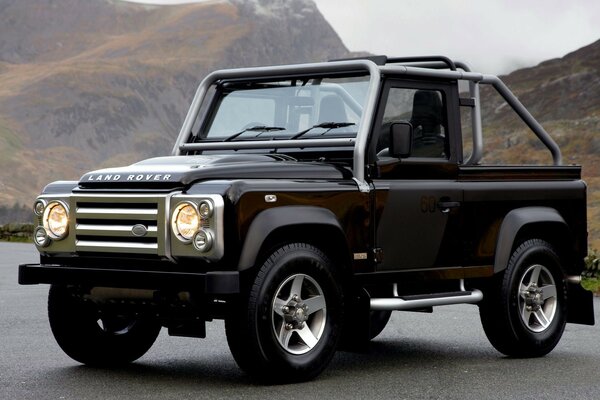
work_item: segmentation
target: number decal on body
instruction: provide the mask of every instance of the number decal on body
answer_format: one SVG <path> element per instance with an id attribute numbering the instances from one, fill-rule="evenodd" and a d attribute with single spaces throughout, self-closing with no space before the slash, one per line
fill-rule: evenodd
<path id="1" fill-rule="evenodd" d="M 422 213 L 434 213 L 436 210 L 436 198 L 433 196 L 422 196 L 420 202 L 420 209 Z"/>

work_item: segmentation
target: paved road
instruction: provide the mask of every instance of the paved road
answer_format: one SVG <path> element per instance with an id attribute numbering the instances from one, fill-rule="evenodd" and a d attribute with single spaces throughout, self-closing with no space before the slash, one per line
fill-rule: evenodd
<path id="1" fill-rule="evenodd" d="M 329 367 L 317 380 L 302 384 L 265 387 L 253 384 L 238 369 L 227 348 L 222 322 L 218 321 L 208 326 L 207 339 L 174 338 L 162 333 L 153 348 L 135 364 L 122 369 L 103 370 L 82 366 L 65 356 L 53 340 L 46 318 L 46 304 L 47 286 L 17 286 L 17 264 L 25 262 L 36 262 L 37 256 L 32 245 L 0 243 L 0 399 L 209 399 L 213 398 L 244 399 L 446 399 L 600 399 L 600 330 L 596 327 L 569 325 L 560 344 L 551 354 L 541 359 L 517 360 L 504 358 L 490 346 L 484 335 L 474 306 L 440 307 L 433 314 L 395 313 L 389 325 L 366 353 L 338 353 Z M 600 301 L 596 300 L 596 317 L 600 322 Z"/>

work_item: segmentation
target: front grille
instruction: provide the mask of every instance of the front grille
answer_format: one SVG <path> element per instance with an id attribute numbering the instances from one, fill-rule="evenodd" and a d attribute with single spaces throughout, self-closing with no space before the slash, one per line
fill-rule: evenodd
<path id="1" fill-rule="evenodd" d="M 164 248 L 164 238 L 158 233 L 165 232 L 164 212 L 165 206 L 164 198 L 140 196 L 108 196 L 77 196 L 73 199 L 74 203 L 76 252 L 83 252 L 120 253 L 120 252 L 158 255 Z"/>

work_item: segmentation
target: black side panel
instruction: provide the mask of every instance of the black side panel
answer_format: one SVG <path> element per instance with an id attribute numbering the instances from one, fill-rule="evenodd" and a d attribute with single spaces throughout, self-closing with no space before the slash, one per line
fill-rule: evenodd
<path id="1" fill-rule="evenodd" d="M 462 190 L 456 182 L 451 180 L 434 180 L 424 181 L 398 180 L 382 181 L 375 181 L 378 190 L 389 186 L 389 194 L 383 207 L 383 211 L 377 223 L 377 246 L 384 250 L 383 262 L 377 266 L 377 271 L 388 271 L 447 266 L 452 266 L 454 261 L 453 252 L 455 246 L 449 246 L 458 236 L 456 221 L 459 216 L 462 199 Z M 453 208 L 445 208 L 441 204 L 452 204 Z"/>
<path id="2" fill-rule="evenodd" d="M 511 181 L 535 181 L 540 182 L 544 181 L 575 180 L 581 179 L 581 167 L 577 166 L 546 166 L 542 165 L 528 166 L 508 166 L 486 165 L 484 166 L 460 166 L 459 171 L 459 180 L 475 182 L 475 181 L 488 182 Z"/>

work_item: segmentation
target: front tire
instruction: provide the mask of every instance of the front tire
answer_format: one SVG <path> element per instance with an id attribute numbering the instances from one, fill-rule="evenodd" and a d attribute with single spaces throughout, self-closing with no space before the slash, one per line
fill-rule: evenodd
<path id="1" fill-rule="evenodd" d="M 567 307 L 566 291 L 559 257 L 553 247 L 546 241 L 539 239 L 530 239 L 521 244 L 513 253 L 509 261 L 507 269 L 497 277 L 494 287 L 487 292 L 480 307 L 480 316 L 485 333 L 492 345 L 503 354 L 515 357 L 539 357 L 548 353 L 557 345 L 565 328 Z"/>
<path id="2" fill-rule="evenodd" d="M 230 312 L 225 324 L 228 343 L 235 360 L 244 371 L 253 377 L 265 382 L 295 382 L 308 380 L 320 374 L 330 361 L 336 351 L 342 324 L 343 297 L 337 274 L 331 262 L 323 252 L 308 244 L 294 243 L 282 247 L 273 253 L 260 268 L 245 299 L 241 300 L 239 312 Z"/>
<path id="3" fill-rule="evenodd" d="M 93 303 L 84 301 L 74 295 L 66 286 L 52 285 L 50 289 L 48 301 L 48 311 L 51 330 L 57 342 L 64 352 L 73 359 L 81 363 L 93 366 L 114 366 L 123 365 L 134 361 L 144 355 L 154 343 L 161 329 L 161 325 L 153 321 L 130 315 L 119 315 L 115 313 L 103 312 Z"/>

